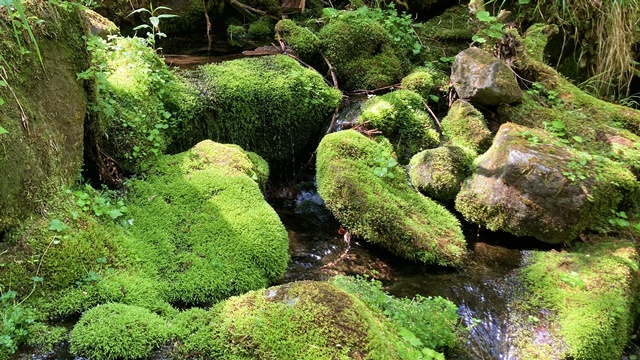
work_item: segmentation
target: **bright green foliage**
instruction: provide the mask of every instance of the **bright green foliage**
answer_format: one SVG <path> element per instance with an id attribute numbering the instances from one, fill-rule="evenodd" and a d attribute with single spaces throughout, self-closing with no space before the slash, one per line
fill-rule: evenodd
<path id="1" fill-rule="evenodd" d="M 365 124 L 369 127 L 380 130 L 383 136 L 387 137 L 394 146 L 394 150 L 399 156 L 401 162 L 406 163 L 413 155 L 422 150 L 435 147 L 439 144 L 439 135 L 431 118 L 424 108 L 421 97 L 416 93 L 406 90 L 399 90 L 384 95 L 371 98 L 362 106 L 362 115 L 356 120 L 360 124 Z"/>
<path id="2" fill-rule="evenodd" d="M 628 340 L 636 317 L 635 298 L 637 294 L 637 285 L 635 277 L 638 270 L 638 255 L 632 244 L 605 237 L 591 238 L 594 243 L 589 245 L 583 244 L 569 250 L 560 252 L 534 252 L 527 265 L 521 272 L 520 277 L 526 285 L 526 293 L 523 300 L 526 307 L 542 318 L 545 310 L 552 310 L 552 314 L 545 316 L 544 323 L 555 339 L 551 341 L 552 347 L 539 347 L 536 343 L 536 334 L 520 333 L 520 358 L 543 359 L 571 358 L 576 360 L 599 359 L 619 359 Z"/>
<path id="3" fill-rule="evenodd" d="M 2 318 L 2 327 L 0 333 L 0 356 L 3 357 L 15 353 L 19 346 L 29 338 L 29 328 L 34 321 L 33 317 L 24 307 L 17 303 L 16 295 L 15 291 L 7 290 L 0 297 L 1 306 L 0 311 Z"/>
<path id="4" fill-rule="evenodd" d="M 227 39 L 231 45 L 239 47 L 243 47 L 249 39 L 247 32 L 247 29 L 242 25 L 238 25 L 232 24 L 227 27 Z"/>
<path id="5" fill-rule="evenodd" d="M 391 321 L 401 328 L 409 331 L 415 335 L 426 347 L 439 350 L 452 349 L 456 346 L 457 333 L 463 330 L 459 326 L 459 318 L 457 314 L 457 308 L 455 304 L 441 297 L 424 297 L 418 296 L 414 299 L 398 298 L 391 296 L 382 290 L 382 285 L 379 281 L 356 278 L 337 276 L 330 282 L 338 287 L 363 301 L 367 306 L 382 312 Z"/>
<path id="6" fill-rule="evenodd" d="M 157 315 L 142 307 L 113 303 L 98 306 L 84 313 L 70 334 L 71 352 L 95 360 L 123 360 L 144 358 L 150 355 L 152 350 L 168 340 L 168 330 L 165 322 Z"/>
<path id="7" fill-rule="evenodd" d="M 290 19 L 283 19 L 276 24 L 275 31 L 280 35 L 302 60 L 308 63 L 314 63 L 315 58 L 319 56 L 320 46 L 320 41 L 317 35 L 309 29 L 298 25 Z"/>
<path id="8" fill-rule="evenodd" d="M 464 238 L 457 219 L 442 206 L 416 192 L 409 187 L 406 172 L 400 167 L 393 167 L 389 169 L 394 176 L 379 177 L 373 171 L 378 166 L 375 158 L 381 155 L 392 156 L 391 145 L 385 140 L 375 142 L 352 130 L 348 130 L 331 134 L 324 137 L 318 148 L 317 169 L 318 192 L 325 201 L 327 206 L 341 223 L 351 232 L 385 248 L 402 257 L 423 262 L 445 265 L 460 265 L 466 251 Z"/>
<path id="9" fill-rule="evenodd" d="M 410 165 L 410 176 L 412 184 L 422 193 L 435 199 L 443 202 L 447 202 L 454 199 L 457 194 L 460 190 L 461 183 L 471 172 L 472 163 L 476 155 L 467 149 L 454 145 L 445 145 L 434 149 L 426 150 L 415 155 L 411 158 Z"/>
<path id="10" fill-rule="evenodd" d="M 342 99 L 339 91 L 328 86 L 318 73 L 303 67 L 295 60 L 287 56 L 278 55 L 258 58 L 250 58 L 203 66 L 200 71 L 198 87 L 203 95 L 204 108 L 203 123 L 190 138 L 195 139 L 207 138 L 240 145 L 245 149 L 256 152 L 270 163 L 274 161 L 289 161 L 318 138 L 325 121 Z"/>
<path id="11" fill-rule="evenodd" d="M 145 40 L 138 38 L 117 38 L 107 41 L 94 37 L 87 42 L 92 56 L 92 66 L 77 77 L 96 81 L 96 95 L 91 108 L 94 120 L 92 127 L 97 142 L 103 152 L 114 159 L 119 166 L 119 171 L 130 172 L 137 172 L 144 169 L 146 162 L 163 152 L 170 141 L 171 130 L 176 126 L 176 111 L 181 105 L 168 103 L 182 101 L 177 93 L 185 92 L 189 89 L 181 84 L 157 55 L 154 50 L 146 46 Z"/>
<path id="12" fill-rule="evenodd" d="M 266 286 L 281 277 L 286 268 L 288 240 L 287 234 L 275 212 L 264 200 L 257 182 L 259 176 L 250 160 L 239 147 L 203 141 L 189 151 L 176 155 L 159 158 L 152 172 L 145 181 L 137 180 L 130 182 L 130 214 L 135 221 L 130 230 L 137 242 L 131 246 L 135 247 L 145 272 L 153 274 L 168 285 L 167 297 L 170 301 L 194 304 L 213 302 L 254 289 Z"/>
<path id="13" fill-rule="evenodd" d="M 248 28 L 248 34 L 252 39 L 257 40 L 268 41 L 272 39 L 274 34 L 274 20 L 267 17 L 263 17 L 251 23 Z"/>
<path id="14" fill-rule="evenodd" d="M 62 326 L 48 326 L 42 323 L 36 322 L 29 327 L 29 337 L 26 342 L 28 346 L 40 353 L 52 353 L 55 347 L 64 341 L 68 340 L 68 336 L 69 330 Z"/>
<path id="15" fill-rule="evenodd" d="M 335 12 L 328 22 L 320 31 L 318 35 L 320 39 L 322 51 L 336 70 L 340 87 L 349 90 L 378 88 L 399 82 L 406 73 L 409 67 L 406 56 L 406 51 L 396 44 L 378 16 L 376 11 L 363 7 L 355 11 Z M 411 29 L 404 29 L 408 34 L 412 34 Z"/>
<path id="16" fill-rule="evenodd" d="M 448 77 L 441 72 L 432 68 L 422 67 L 416 69 L 402 79 L 401 84 L 402 88 L 408 90 L 412 91 L 418 94 L 426 101 L 438 102 L 439 96 L 449 81 Z"/>
<path id="17" fill-rule="evenodd" d="M 479 154 L 485 152 L 491 145 L 493 136 L 487 126 L 483 115 L 471 104 L 463 100 L 457 100 L 451 107 L 447 115 L 441 122 L 443 133 L 453 144 L 467 148 Z"/>
<path id="18" fill-rule="evenodd" d="M 400 359 L 393 343 L 399 341 L 395 328 L 387 322 L 379 311 L 372 311 L 359 300 L 330 283 L 303 281 L 251 292 L 238 297 L 233 297 L 206 312 L 202 310 L 190 310 L 179 315 L 171 324 L 176 337 L 183 343 L 181 350 L 187 353 L 205 352 L 208 357 L 218 359 L 252 359 L 293 360 L 306 359 L 310 360 L 335 359 Z"/>

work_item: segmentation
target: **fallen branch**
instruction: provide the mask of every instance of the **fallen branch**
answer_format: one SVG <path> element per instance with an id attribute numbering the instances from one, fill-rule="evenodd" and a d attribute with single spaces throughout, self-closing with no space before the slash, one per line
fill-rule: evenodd
<path id="1" fill-rule="evenodd" d="M 331 75 L 333 82 L 334 89 L 335 88 L 339 90 L 339 89 L 337 77 L 335 70 L 335 69 L 331 64 L 327 58 L 323 53 L 322 56 L 325 62 L 329 68 L 329 71 Z"/>
<path id="2" fill-rule="evenodd" d="M 379 92 L 391 90 L 401 88 L 401 84 L 395 84 L 387 86 L 371 90 L 361 89 L 345 93 L 349 96 L 356 95 L 371 95 L 376 93 Z"/>
<path id="3" fill-rule="evenodd" d="M 379 135 L 383 133 L 377 129 L 368 129 L 367 127 L 367 123 L 368 125 L 369 121 L 365 121 L 364 123 L 358 124 L 351 129 L 354 130 L 372 139 L 375 135 Z"/>
<path id="4" fill-rule="evenodd" d="M 440 129 L 442 129 L 442 126 L 438 118 L 429 106 L 426 101 L 422 100 L 421 100 L 424 106 L 428 111 L 434 119 Z"/>
<path id="5" fill-rule="evenodd" d="M 242 3 L 237 0 L 229 0 L 229 3 L 233 6 L 237 7 L 244 11 L 251 16 L 255 16 L 255 14 L 258 14 L 264 16 L 267 14 L 266 12 L 258 9 L 256 9 L 248 5 Z"/>
<path id="6" fill-rule="evenodd" d="M 329 134 L 334 127 L 336 122 L 339 111 L 340 103 L 336 108 L 332 117 L 332 120 L 326 132 L 326 134 Z"/>

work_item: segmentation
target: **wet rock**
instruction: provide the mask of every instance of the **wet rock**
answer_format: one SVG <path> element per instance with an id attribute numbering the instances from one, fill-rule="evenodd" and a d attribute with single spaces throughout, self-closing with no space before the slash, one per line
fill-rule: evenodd
<path id="1" fill-rule="evenodd" d="M 626 196 L 635 196 L 638 187 L 635 177 L 625 168 L 604 158 L 573 150 L 546 132 L 508 123 L 502 125 L 491 148 L 476 160 L 474 174 L 464 182 L 462 189 L 456 199 L 456 207 L 469 221 L 487 226 L 490 230 L 504 230 L 517 235 L 533 236 L 542 241 L 550 243 L 570 242 L 587 228 L 594 228 L 610 217 L 611 209 L 616 209 Z"/>
<path id="2" fill-rule="evenodd" d="M 471 172 L 470 167 L 476 155 L 458 146 L 452 145 L 446 145 L 435 149 L 429 149 L 419 153 L 412 157 L 410 164 L 410 176 L 412 184 L 422 193 L 439 201 L 446 202 L 453 200 L 459 191 L 462 182 Z"/>
<path id="3" fill-rule="evenodd" d="M 441 122 L 443 134 L 454 144 L 470 149 L 478 154 L 485 152 L 491 146 L 492 138 L 492 133 L 488 128 L 484 117 L 481 112 L 468 102 L 463 100 L 457 100 L 451 107 L 446 117 Z"/>
<path id="4" fill-rule="evenodd" d="M 325 136 L 318 148 L 317 167 L 318 192 L 337 219 L 351 232 L 385 248 L 402 257 L 427 263 L 434 263 L 444 265 L 460 265 L 466 251 L 465 243 L 459 223 L 455 217 L 442 206 L 418 193 L 409 187 L 406 172 L 396 164 L 390 143 L 382 138 L 376 142 L 353 130 L 345 130 Z"/>
<path id="5" fill-rule="evenodd" d="M 502 60 L 496 58 L 492 55 L 478 48 L 470 48 L 458 54 L 452 68 L 452 72 L 451 79 L 457 92 L 460 97 L 481 105 L 491 106 L 495 106 L 512 103 L 521 99 L 523 94 L 517 83 L 514 73 Z"/>
<path id="6" fill-rule="evenodd" d="M 118 28 L 113 22 L 92 10 L 88 9 L 83 9 L 81 14 L 85 24 L 85 28 L 88 34 L 94 36 L 98 36 L 106 40 L 109 35 L 119 35 L 120 32 Z"/>

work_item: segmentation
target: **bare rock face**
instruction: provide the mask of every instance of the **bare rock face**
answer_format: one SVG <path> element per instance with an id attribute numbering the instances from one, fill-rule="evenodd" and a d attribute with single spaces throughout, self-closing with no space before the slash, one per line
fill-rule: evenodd
<path id="1" fill-rule="evenodd" d="M 610 217 L 612 209 L 617 209 L 624 199 L 637 193 L 637 184 L 633 175 L 620 165 L 607 159 L 576 151 L 561 143 L 558 138 L 540 130 L 531 129 L 511 123 L 502 124 L 491 148 L 476 160 L 474 174 L 465 181 L 456 199 L 456 207 L 469 221 L 483 225 L 493 230 L 502 230 L 523 236 L 533 236 L 542 241 L 554 244 L 572 241 L 585 229 L 597 227 Z"/>
<path id="2" fill-rule="evenodd" d="M 451 79 L 459 96 L 464 99 L 469 99 L 472 103 L 489 106 L 497 106 L 501 104 L 507 104 L 515 102 L 521 99 L 523 94 L 517 83 L 514 73 L 504 62 L 483 50 L 476 48 L 469 48 L 458 54 L 453 65 Z"/>

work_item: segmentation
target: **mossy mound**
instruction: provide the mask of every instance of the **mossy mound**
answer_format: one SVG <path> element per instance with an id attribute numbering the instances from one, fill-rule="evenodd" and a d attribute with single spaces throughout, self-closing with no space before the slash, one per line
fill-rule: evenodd
<path id="1" fill-rule="evenodd" d="M 97 360 L 117 360 L 139 359 L 148 357 L 153 349 L 161 345 L 168 340 L 168 330 L 166 322 L 157 315 L 144 308 L 128 305 L 112 303 L 98 306 L 84 313 L 70 334 L 71 353 Z"/>
<path id="2" fill-rule="evenodd" d="M 260 178 L 259 171 L 248 156 L 237 146 L 204 141 L 188 151 L 177 155 L 161 157 L 146 179 L 130 181 L 130 215 L 136 222 L 129 230 L 137 240 L 136 249 L 142 265 L 168 284 L 168 297 L 171 302 L 194 303 L 209 303 L 265 286 L 281 277 L 287 266 L 288 236 L 276 213 L 264 200 L 257 182 Z"/>
<path id="3" fill-rule="evenodd" d="M 372 98 L 363 103 L 361 115 L 357 118 L 357 124 L 363 124 L 370 128 L 378 130 L 394 144 L 394 149 L 403 163 L 407 163 L 411 156 L 422 150 L 436 147 L 440 141 L 440 136 L 435 127 L 429 114 L 425 111 L 422 99 L 418 94 L 407 90 L 400 90 Z"/>
<path id="4" fill-rule="evenodd" d="M 83 71 L 88 67 L 89 62 L 82 37 L 84 33 L 83 23 L 77 11 L 58 11 L 54 5 L 47 4 L 40 6 L 29 6 L 26 10 L 26 16 L 44 21 L 47 28 L 30 23 L 42 57 L 42 65 L 38 59 L 37 50 L 25 31 L 20 36 L 20 45 L 16 40 L 9 24 L 13 21 L 17 21 L 17 28 L 22 29 L 22 24 L 19 20 L 11 20 L 5 15 L 5 27 L 0 35 L 2 65 L 7 86 L 0 87 L 0 97 L 3 101 L 0 107 L 0 167 L 2 171 L 0 178 L 0 233 L 20 224 L 31 215 L 36 214 L 52 199 L 61 186 L 69 186 L 78 176 L 83 160 L 83 132 L 87 103 L 86 94 L 81 83 L 77 81 L 76 73 Z"/>
<path id="5" fill-rule="evenodd" d="M 487 125 L 483 115 L 472 105 L 468 102 L 463 100 L 457 100 L 451 107 L 446 117 L 441 120 L 443 133 L 453 144 L 469 148 L 478 154 L 485 152 L 491 145 L 493 137 Z"/>
<path id="6" fill-rule="evenodd" d="M 271 164 L 275 162 L 289 162 L 300 154 L 301 150 L 313 144 L 319 136 L 325 121 L 342 99 L 339 91 L 328 86 L 318 73 L 303 67 L 295 60 L 287 56 L 279 55 L 230 61 L 220 64 L 206 65 L 199 70 L 194 81 L 202 96 L 200 100 L 204 105 L 204 114 L 200 123 L 187 124 L 182 135 L 186 142 L 195 139 L 209 138 L 214 140 L 237 144 L 248 150 L 256 152 Z"/>
<path id="7" fill-rule="evenodd" d="M 587 228 L 596 229 L 606 224 L 613 210 L 627 210 L 635 205 L 639 189 L 639 185 L 632 173 L 619 164 L 603 157 L 574 150 L 563 142 L 561 138 L 540 130 L 532 129 L 509 123 L 502 125 L 491 148 L 474 162 L 474 174 L 465 181 L 456 199 L 456 209 L 469 221 L 484 225 L 493 230 L 502 230 L 523 236 L 533 236 L 542 241 L 558 244 L 572 241 Z"/>
<path id="8" fill-rule="evenodd" d="M 515 334 L 517 356 L 522 359 L 550 359 L 569 358 L 580 360 L 620 359 L 636 318 L 638 256 L 633 244 L 608 237 L 593 237 L 589 240 L 596 244 L 583 244 L 562 252 L 534 251 L 519 275 L 526 287 L 526 292 L 517 307 L 529 312 L 531 316 L 539 321 L 535 330 L 523 330 Z"/>
<path id="9" fill-rule="evenodd" d="M 90 152 L 99 165 L 110 158 L 116 163 L 119 170 L 125 173 L 136 173 L 146 168 L 149 162 L 164 151 L 170 142 L 172 133 L 176 126 L 179 118 L 187 114 L 180 111 L 187 104 L 193 104 L 189 87 L 170 72 L 165 64 L 143 38 L 117 38 L 107 41 L 95 38 L 89 42 L 93 66 L 82 77 L 96 81 L 96 93 L 92 109 L 90 127 L 91 138 L 96 144 L 90 146 Z M 101 174 L 108 178 L 108 174 Z"/>
<path id="10" fill-rule="evenodd" d="M 318 34 L 323 52 L 336 71 L 340 87 L 346 90 L 379 88 L 399 82 L 409 69 L 409 65 L 402 51 L 395 47 L 393 40 L 381 22 L 377 21 L 367 13 L 368 8 L 362 8 L 357 11 L 346 11 L 335 17 L 331 18 L 330 22 L 323 27 Z"/>
<path id="11" fill-rule="evenodd" d="M 308 63 L 315 63 L 320 51 L 320 41 L 317 35 L 309 29 L 298 25 L 293 21 L 289 19 L 283 19 L 278 22 L 275 27 L 275 31 L 280 35 L 302 60 Z"/>
<path id="12" fill-rule="evenodd" d="M 172 323 L 177 338 L 182 341 L 181 350 L 186 353 L 206 353 L 209 358 L 224 359 L 307 359 L 311 360 L 359 358 L 364 359 L 399 359 L 394 342 L 400 341 L 394 328 L 386 322 L 380 312 L 372 312 L 365 304 L 332 284 L 321 282 L 303 281 L 251 292 L 241 296 L 231 298 L 207 312 L 196 309 L 181 313 Z"/>
<path id="13" fill-rule="evenodd" d="M 337 219 L 353 233 L 390 250 L 397 255 L 413 260 L 444 265 L 460 265 L 466 251 L 465 243 L 458 220 L 442 206 L 416 192 L 408 186 L 408 178 L 403 168 L 394 165 L 391 145 L 385 140 L 375 142 L 352 130 L 348 130 L 331 134 L 324 137 L 318 148 L 317 169 L 318 192 Z"/>
<path id="14" fill-rule="evenodd" d="M 421 67 L 413 70 L 410 74 L 404 77 L 401 82 L 401 88 L 412 91 L 418 94 L 426 101 L 430 100 L 432 96 L 439 96 L 442 92 L 443 88 L 448 84 L 448 77 L 439 71 L 432 68 Z"/>
<path id="15" fill-rule="evenodd" d="M 227 28 L 227 35 L 229 43 L 234 46 L 243 47 L 246 45 L 268 43 L 273 39 L 275 21 L 268 17 L 262 17 L 248 24 L 240 24 L 232 23 Z"/>
<path id="16" fill-rule="evenodd" d="M 439 201 L 446 202 L 453 200 L 460 190 L 461 184 L 465 178 L 471 174 L 471 168 L 475 155 L 467 149 L 454 145 L 445 145 L 439 148 L 426 150 L 415 155 L 411 158 L 410 165 L 410 178 L 413 185 L 422 193 Z"/>

